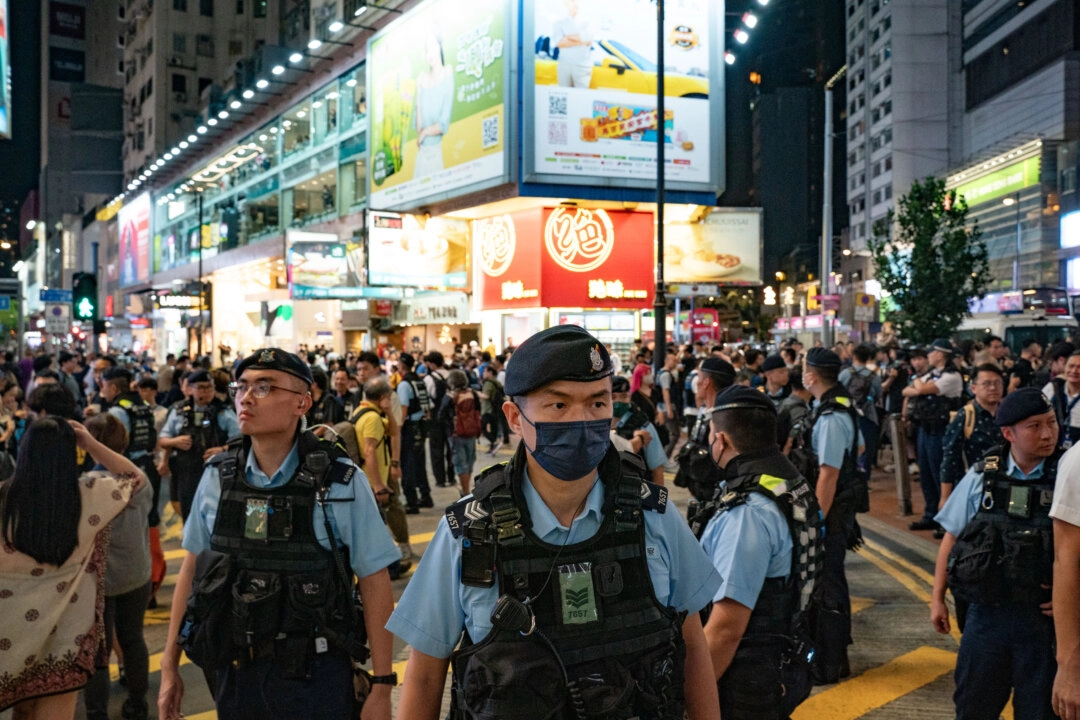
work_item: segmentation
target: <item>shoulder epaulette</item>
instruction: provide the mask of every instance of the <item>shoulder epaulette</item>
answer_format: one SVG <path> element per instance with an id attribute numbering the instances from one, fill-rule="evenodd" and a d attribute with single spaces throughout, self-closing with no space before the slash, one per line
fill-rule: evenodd
<path id="1" fill-rule="evenodd" d="M 668 505 L 669 495 L 667 488 L 661 485 L 655 484 L 644 480 L 641 485 L 641 504 L 643 509 L 657 512 L 661 514 L 665 513 Z"/>
<path id="2" fill-rule="evenodd" d="M 225 460 L 239 448 L 241 447 L 243 440 L 243 436 L 237 436 L 227 441 L 225 450 L 212 456 L 206 462 L 206 464 L 219 464 Z"/>
<path id="3" fill-rule="evenodd" d="M 448 507 L 445 512 L 447 523 L 454 538 L 461 538 L 466 525 L 471 522 L 484 519 L 490 516 L 490 512 L 484 503 L 471 496 L 462 499 Z"/>

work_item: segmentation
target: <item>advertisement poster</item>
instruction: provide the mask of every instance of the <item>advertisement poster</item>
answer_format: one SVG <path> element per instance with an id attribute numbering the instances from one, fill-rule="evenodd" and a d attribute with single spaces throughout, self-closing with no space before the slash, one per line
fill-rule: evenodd
<path id="1" fill-rule="evenodd" d="M 0 138 L 11 139 L 11 123 L 10 48 L 7 29 L 8 9 L 8 0 L 0 0 L 0 73 L 3 73 L 0 77 Z"/>
<path id="2" fill-rule="evenodd" d="M 596 210 L 560 206 L 497 216 L 473 221 L 474 251 L 478 268 L 476 294 L 483 310 L 536 307 L 645 308 L 653 302 L 654 243 L 655 221 L 652 213 Z"/>
<path id="3" fill-rule="evenodd" d="M 468 289 L 468 262 L 469 228 L 467 221 L 443 217 L 428 218 L 421 216 L 372 211 L 368 213 L 368 284 L 415 287 L 428 289 L 437 288 Z"/>
<path id="4" fill-rule="evenodd" d="M 470 0 L 468 12 L 462 12 L 460 3 L 449 0 L 429 0 L 368 41 L 370 109 L 370 207 L 382 209 L 408 209 L 425 200 L 504 176 L 505 139 L 504 86 L 506 73 L 505 0 Z"/>
<path id="5" fill-rule="evenodd" d="M 149 193 L 144 193 L 125 205 L 118 212 L 119 236 L 119 255 L 120 271 L 119 284 L 124 287 L 150 280 L 150 223 L 151 203 Z"/>
<path id="6" fill-rule="evenodd" d="M 291 299 L 345 299 L 362 297 L 363 287 L 364 252 L 361 243 L 344 241 L 334 234 L 287 230 L 286 237 L 288 251 L 287 274 Z"/>
<path id="7" fill-rule="evenodd" d="M 721 285 L 762 285 L 761 267 L 762 237 L 761 211 L 757 209 L 743 210 L 719 210 L 712 213 L 699 223 L 670 223 L 665 226 L 665 279 L 667 283 L 680 284 L 711 283 Z"/>
<path id="8" fill-rule="evenodd" d="M 709 94 L 723 92 L 722 83 L 710 80 L 722 76 L 717 64 L 718 47 L 709 27 L 722 27 L 722 18 L 712 18 L 708 0 L 671 0 L 665 4 L 665 114 L 658 119 L 657 105 L 656 0 L 531 0 L 525 4 L 526 31 L 525 94 L 533 103 L 525 109 L 526 175 L 573 176 L 627 181 L 606 184 L 641 185 L 656 178 L 656 140 L 661 127 L 665 137 L 666 175 L 668 182 L 705 186 L 716 180 L 714 162 L 719 158 L 713 121 L 720 122 Z"/>

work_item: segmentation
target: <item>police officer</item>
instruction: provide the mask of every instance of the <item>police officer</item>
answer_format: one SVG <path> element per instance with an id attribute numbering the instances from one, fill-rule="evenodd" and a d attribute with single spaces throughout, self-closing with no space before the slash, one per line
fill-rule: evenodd
<path id="1" fill-rule="evenodd" d="M 1056 475 L 1058 427 L 1054 410 L 1038 389 L 1028 387 L 1009 393 L 997 409 L 996 420 L 1006 442 L 969 470 L 935 519 L 947 530 L 937 556 L 930 621 L 939 633 L 949 633 L 950 625 L 944 594 L 947 585 L 955 596 L 970 603 L 956 665 L 954 698 L 957 720 L 981 720 L 999 717 L 1012 692 L 1015 717 L 1019 720 L 1049 720 L 1055 717 L 1051 709 L 1051 690 L 1056 670 L 1051 598 L 1053 532 L 1049 515 Z"/>
<path id="2" fill-rule="evenodd" d="M 1004 386 L 1004 377 L 997 365 L 987 363 L 977 367 L 971 384 L 974 398 L 957 412 L 956 416 L 947 426 L 943 441 L 943 457 L 940 473 L 943 502 L 945 502 L 955 486 L 963 477 L 968 467 L 982 458 L 988 451 L 1001 445 L 1003 439 L 1001 431 L 995 422 L 995 414 L 1001 402 Z"/>
<path id="3" fill-rule="evenodd" d="M 717 357 L 705 358 L 700 366 L 697 379 L 696 400 L 698 408 L 697 421 L 689 433 L 687 442 L 681 447 L 677 456 L 678 468 L 674 482 L 676 486 L 688 488 L 697 500 L 704 501 L 710 498 L 717 483 L 720 479 L 720 474 L 708 451 L 711 414 L 709 410 L 718 392 L 734 384 L 736 372 L 728 361 Z"/>
<path id="4" fill-rule="evenodd" d="M 820 604 L 813 633 L 818 648 L 814 660 L 814 680 L 821 684 L 834 683 L 850 674 L 847 652 L 851 639 L 851 611 L 849 591 L 844 566 L 845 551 L 858 545 L 859 537 L 856 521 L 856 462 L 861 446 L 853 403 L 838 379 L 843 361 L 833 351 L 823 348 L 813 348 L 806 353 L 802 377 L 804 386 L 815 398 L 814 408 L 805 419 L 800 443 L 805 454 L 791 456 L 803 459 L 795 464 L 804 477 L 812 478 L 818 503 L 825 516 L 826 532 L 824 544 L 825 556 L 820 581 Z"/>
<path id="5" fill-rule="evenodd" d="M 960 406 L 964 382 L 952 361 L 953 349 L 948 340 L 938 339 L 931 344 L 928 354 L 930 369 L 929 373 L 913 378 L 911 384 L 901 392 L 903 396 L 916 403 L 906 412 L 918 425 L 917 446 L 916 450 L 921 486 L 925 501 L 923 518 L 910 524 L 910 530 L 932 530 L 938 528 L 933 519 L 939 508 L 941 491 L 940 476 L 944 436 L 951 412 Z"/>
<path id="6" fill-rule="evenodd" d="M 418 514 L 421 507 L 434 507 L 427 478 L 425 444 L 426 430 L 431 403 L 425 384 L 413 370 L 415 359 L 407 353 L 401 353 L 398 364 L 402 379 L 396 389 L 404 414 L 401 430 L 401 483 L 407 506 L 406 514 Z"/>
<path id="7" fill-rule="evenodd" d="M 383 628 L 394 602 L 386 567 L 401 557 L 380 518 L 368 481 L 340 450 L 300 428 L 310 404 L 311 369 L 297 356 L 274 347 L 256 351 L 237 365 L 237 381 L 232 384 L 243 440 L 231 442 L 227 451 L 210 460 L 201 480 L 184 533 L 185 556 L 175 589 L 168 639 L 162 659 L 159 716 L 165 720 L 179 718 L 183 686 L 178 674 L 180 625 L 189 657 L 194 645 L 220 663 L 215 701 L 219 718 L 311 717 L 354 718 L 352 659 L 363 660 L 361 621 L 369 637 L 374 686 L 362 710 L 364 720 L 390 719 L 390 687 L 397 682 L 391 671 L 392 638 Z M 232 580 L 214 588 L 213 583 L 196 583 L 192 608 L 223 607 L 231 617 L 231 633 L 213 633 L 202 615 L 184 613 L 193 585 L 197 555 L 200 562 L 225 558 L 233 565 Z M 356 577 L 363 604 L 363 620 L 359 619 L 350 595 Z"/>
<path id="8" fill-rule="evenodd" d="M 481 474 L 474 494 L 449 507 L 387 627 L 413 647 L 397 714 L 410 720 L 434 720 L 438 717 L 448 665 L 454 663 L 452 718 L 546 718 L 561 720 L 585 716 L 657 718 L 719 718 L 718 701 L 698 612 L 713 597 L 721 579 L 679 515 L 668 509 L 665 489 L 643 481 L 644 469 L 634 456 L 615 452 L 610 443 L 612 365 L 606 348 L 581 327 L 565 325 L 539 332 L 521 344 L 506 367 L 506 412 L 510 426 L 523 437 L 514 458 Z"/>
<path id="9" fill-rule="evenodd" d="M 190 513 L 195 492 L 203 473 L 204 463 L 214 455 L 224 451 L 228 439 L 241 435 L 235 411 L 216 398 L 214 384 L 207 370 L 199 369 L 189 374 L 186 381 L 193 394 L 171 408 L 161 432 L 160 444 L 163 449 L 170 450 L 169 465 L 171 479 L 170 499 L 178 505 L 181 516 L 185 521 Z"/>
<path id="10" fill-rule="evenodd" d="M 777 407 L 791 394 L 791 388 L 789 382 L 789 370 L 782 357 L 778 354 L 773 354 L 766 357 L 761 366 L 761 370 L 764 377 L 764 383 L 760 388 Z"/>
<path id="11" fill-rule="evenodd" d="M 630 402 L 629 380 L 620 376 L 612 376 L 612 402 L 614 430 L 617 435 L 627 440 L 633 440 L 636 432 L 643 431 L 650 437 L 639 453 L 651 475 L 652 482 L 662 485 L 664 468 L 667 459 L 655 427 L 648 417 L 643 412 Z"/>
<path id="12" fill-rule="evenodd" d="M 712 500 L 704 505 L 690 524 L 724 580 L 712 604 L 704 629 L 718 683 L 722 718 L 726 720 L 784 720 L 811 690 L 810 649 L 804 630 L 804 614 L 812 597 L 823 554 L 821 513 L 813 491 L 775 444 L 776 407 L 766 394 L 736 385 L 719 393 L 712 409 L 712 458 L 724 471 L 725 481 L 718 485 Z"/>
<path id="13" fill-rule="evenodd" d="M 131 389 L 132 374 L 123 368 L 113 367 L 103 373 L 99 391 L 109 414 L 116 416 L 123 424 L 128 433 L 128 445 L 124 454 L 146 473 L 153 490 L 153 503 L 148 516 L 149 528 L 154 529 L 160 522 L 159 503 L 161 479 L 154 462 L 153 452 L 157 446 L 158 438 L 153 411 L 142 399 L 138 392 Z"/>

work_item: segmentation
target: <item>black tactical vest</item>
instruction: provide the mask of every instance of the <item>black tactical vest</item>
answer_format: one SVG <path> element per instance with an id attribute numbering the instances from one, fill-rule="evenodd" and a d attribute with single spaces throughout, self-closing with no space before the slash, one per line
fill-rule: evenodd
<path id="1" fill-rule="evenodd" d="M 169 459 L 170 471 L 173 477 L 196 481 L 201 477 L 204 467 L 203 455 L 208 448 L 224 446 L 229 438 L 218 422 L 220 413 L 226 408 L 216 397 L 204 411 L 196 411 L 194 400 L 188 399 L 174 409 L 184 418 L 180 435 L 191 435 L 193 444 L 189 450 L 174 449 Z"/>
<path id="2" fill-rule="evenodd" d="M 798 423 L 799 431 L 789 457 L 796 470 L 814 487 L 819 476 L 820 464 L 812 445 L 813 428 L 820 417 L 833 413 L 846 413 L 851 420 L 854 431 L 854 439 L 852 448 L 846 451 L 839 474 L 833 505 L 843 508 L 845 512 L 854 513 L 854 488 L 856 476 L 859 441 L 858 414 L 851 399 L 841 385 L 837 384 L 823 395 L 811 412 L 804 416 Z"/>
<path id="3" fill-rule="evenodd" d="M 701 412 L 690 433 L 687 442 L 681 447 L 677 456 L 678 469 L 674 481 L 675 486 L 687 488 L 697 501 L 705 502 L 711 498 L 723 476 L 712 457 L 708 441 L 711 419 L 711 413 Z"/>
<path id="4" fill-rule="evenodd" d="M 129 458 L 133 453 L 142 452 L 152 452 L 156 446 L 158 438 L 153 411 L 137 394 L 132 393 L 123 395 L 117 399 L 116 406 L 124 410 L 127 414 L 130 426 L 128 446 L 125 453 Z"/>
<path id="5" fill-rule="evenodd" d="M 248 443 L 234 440 L 227 451 L 212 458 L 208 464 L 218 465 L 221 484 L 221 495 L 211 541 L 211 549 L 231 556 L 235 574 L 232 592 L 232 641 L 241 662 L 272 656 L 290 677 L 305 677 L 314 654 L 332 650 L 345 653 L 360 661 L 367 659 L 362 626 L 353 609 L 353 579 L 347 548 L 339 548 L 336 556 L 317 541 L 314 522 L 322 522 L 330 532 L 326 515 L 331 511 L 319 500 L 332 483 L 350 484 L 357 471 L 353 465 L 336 462 L 345 455 L 306 431 L 299 437 L 300 467 L 285 485 L 263 490 L 246 483 L 245 466 Z M 358 485 L 356 492 L 367 491 Z"/>
<path id="6" fill-rule="evenodd" d="M 908 415 L 910 419 L 918 424 L 927 432 L 938 435 L 943 433 L 950 420 L 951 413 L 959 408 L 963 403 L 963 397 L 951 398 L 945 397 L 939 394 L 922 395 L 909 399 L 908 408 Z M 930 374 L 933 379 L 939 378 L 947 372 L 958 372 L 954 369 L 947 367 L 942 370 L 932 370 Z"/>
<path id="7" fill-rule="evenodd" d="M 1054 555 L 1052 524 L 1049 511 L 1052 502 L 1059 451 L 1044 461 L 1042 477 L 1030 480 L 1021 480 L 1010 477 L 1006 472 L 1009 444 L 987 454 L 974 468 L 983 473 L 982 496 L 976 514 L 960 534 L 950 554 L 948 565 L 948 586 L 956 597 L 966 601 L 987 604 L 1013 604 L 1036 605 L 1050 600 L 1050 590 L 1043 587 L 1051 585 Z"/>
<path id="8" fill-rule="evenodd" d="M 462 539 L 462 583 L 486 588 L 498 583 L 501 596 L 492 617 L 493 629 L 485 639 L 464 638 L 452 659 L 454 673 L 452 719 L 511 718 L 518 720 L 584 720 L 588 718 L 639 718 L 643 720 L 683 720 L 685 647 L 681 633 L 684 615 L 662 605 L 655 599 L 646 556 L 643 511 L 666 511 L 667 490 L 644 481 L 645 467 L 635 455 L 610 450 L 598 469 L 605 491 L 602 523 L 594 537 L 562 548 L 546 544 L 534 535 L 521 487 L 524 453 L 521 447 L 509 464 L 492 467 L 478 479 L 475 496 L 448 508 L 446 517 L 455 537 Z"/>

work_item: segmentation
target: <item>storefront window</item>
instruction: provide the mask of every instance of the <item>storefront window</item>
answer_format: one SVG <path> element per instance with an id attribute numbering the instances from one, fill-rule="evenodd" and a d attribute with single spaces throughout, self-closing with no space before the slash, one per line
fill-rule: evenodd
<path id="1" fill-rule="evenodd" d="M 339 95 L 338 82 L 333 82 L 318 93 L 313 99 L 311 105 L 312 135 L 316 145 L 337 132 Z"/>
<path id="2" fill-rule="evenodd" d="M 292 189 L 292 215 L 291 226 L 298 227 L 331 219 L 335 213 L 337 193 L 337 185 L 336 170 L 330 170 L 300 184 Z"/>
<path id="3" fill-rule="evenodd" d="M 307 148 L 311 140 L 311 132 L 310 103 L 306 101 L 286 113 L 281 123 L 284 134 L 284 140 L 283 149 L 285 157 Z"/>
<path id="4" fill-rule="evenodd" d="M 341 78 L 341 101 L 342 129 L 349 129 L 366 120 L 367 108 L 365 69 L 361 66 Z"/>
<path id="5" fill-rule="evenodd" d="M 363 204 L 366 199 L 366 162 L 362 158 L 355 161 L 346 163 L 341 166 L 342 202 L 346 207 L 351 208 Z"/>
<path id="6" fill-rule="evenodd" d="M 277 232 L 280 226 L 280 204 L 277 192 L 252 200 L 246 201 L 244 205 L 244 220 L 247 238 L 245 242 L 250 243 L 258 241 L 263 236 Z"/>

